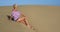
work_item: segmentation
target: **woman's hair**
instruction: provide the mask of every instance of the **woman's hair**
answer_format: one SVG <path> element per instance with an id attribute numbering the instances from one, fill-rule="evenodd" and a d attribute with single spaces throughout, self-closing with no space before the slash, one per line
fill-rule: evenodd
<path id="1" fill-rule="evenodd" d="M 17 8 L 17 4 L 14 4 L 13 7 L 14 9 Z"/>

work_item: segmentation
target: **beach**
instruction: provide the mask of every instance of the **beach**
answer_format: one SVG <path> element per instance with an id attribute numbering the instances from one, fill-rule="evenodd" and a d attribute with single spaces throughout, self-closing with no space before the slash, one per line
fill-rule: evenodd
<path id="1" fill-rule="evenodd" d="M 12 11 L 12 6 L 0 6 L 0 32 L 36 32 L 34 31 L 41 32 L 60 32 L 60 6 L 41 6 L 37 5 L 39 6 L 35 5 L 37 6 L 31 5 L 20 5 L 22 6 L 18 6 L 18 11 L 22 11 L 21 12 L 25 14 L 23 15 L 26 15 L 28 19 L 28 22 L 35 28 L 37 29 L 35 31 L 31 29 L 30 29 L 23 24 L 21 23 L 15 22 L 11 20 L 8 20 L 7 15 L 10 15 Z"/>

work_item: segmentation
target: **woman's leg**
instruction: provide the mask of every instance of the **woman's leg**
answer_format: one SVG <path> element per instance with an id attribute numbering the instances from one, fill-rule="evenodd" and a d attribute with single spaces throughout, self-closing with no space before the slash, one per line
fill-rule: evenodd
<path id="1" fill-rule="evenodd" d="M 26 25 L 30 28 L 32 28 L 32 27 L 29 22 L 25 19 L 24 22 L 28 24 Z"/>
<path id="2" fill-rule="evenodd" d="M 24 21 L 24 17 L 20 18 L 16 21 L 18 22 L 22 22 L 21 23 L 25 24 Z"/>
<path id="3" fill-rule="evenodd" d="M 30 28 L 32 27 L 28 22 L 26 18 L 27 17 L 23 17 L 21 18 L 20 18 L 16 21 L 19 22 L 20 22 L 24 24 Z"/>

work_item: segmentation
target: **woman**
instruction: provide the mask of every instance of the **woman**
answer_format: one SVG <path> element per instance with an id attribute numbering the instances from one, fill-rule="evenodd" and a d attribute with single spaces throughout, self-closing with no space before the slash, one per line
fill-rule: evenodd
<path id="1" fill-rule="evenodd" d="M 17 5 L 15 3 L 13 6 L 12 14 L 11 12 L 11 17 L 9 17 L 14 19 L 14 21 L 19 22 L 24 24 L 30 28 L 32 28 L 32 27 L 28 22 L 26 19 L 26 16 L 22 13 L 17 10 Z M 24 17 L 21 17 L 22 16 Z"/>

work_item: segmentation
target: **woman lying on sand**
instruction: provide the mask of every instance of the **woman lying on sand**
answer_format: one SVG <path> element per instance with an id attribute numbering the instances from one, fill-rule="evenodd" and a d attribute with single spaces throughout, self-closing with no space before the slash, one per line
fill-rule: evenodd
<path id="1" fill-rule="evenodd" d="M 11 20 L 13 17 L 14 21 L 22 23 L 26 25 L 27 27 L 32 28 L 32 27 L 28 22 L 26 18 L 27 18 L 25 15 L 17 10 L 17 5 L 15 4 L 14 3 L 13 8 L 10 18 Z M 21 17 L 22 16 L 24 17 Z"/>

